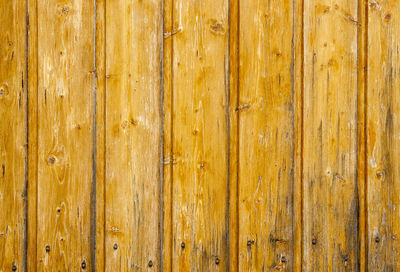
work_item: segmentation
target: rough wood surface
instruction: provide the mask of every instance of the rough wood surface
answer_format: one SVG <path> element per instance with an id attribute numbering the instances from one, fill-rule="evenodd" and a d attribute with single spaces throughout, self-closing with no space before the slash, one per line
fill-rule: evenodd
<path id="1" fill-rule="evenodd" d="M 27 136 L 28 150 L 28 184 L 27 197 L 28 201 L 27 205 L 28 211 L 28 217 L 26 222 L 27 234 L 27 271 L 35 271 L 37 268 L 37 213 L 38 211 L 37 206 L 38 172 L 38 95 L 37 91 L 38 81 L 38 75 L 37 71 L 38 65 L 38 61 L 37 10 L 37 0 L 29 0 L 27 3 L 27 10 L 28 32 L 27 54 L 28 60 L 28 78 L 27 82 L 28 92 L 28 132 Z"/>
<path id="2" fill-rule="evenodd" d="M 94 39 L 94 1 L 59 1 L 39 0 L 37 4 L 38 65 L 37 66 L 38 84 L 36 92 L 38 97 L 38 136 L 37 150 L 38 154 L 37 229 L 37 271 L 64 271 L 79 270 L 82 266 L 90 270 L 92 266 L 91 259 L 91 230 L 90 226 L 91 210 L 93 135 Z"/>
<path id="3" fill-rule="evenodd" d="M 367 99 L 368 106 L 367 117 L 367 145 L 368 181 L 367 185 L 368 189 L 368 268 L 372 271 L 396 271 L 400 269 L 400 246 L 399 242 L 400 234 L 400 220 L 398 209 L 400 202 L 400 185 L 399 181 L 400 175 L 399 162 L 400 146 L 399 142 L 400 130 L 400 123 L 398 118 L 400 111 L 400 95 L 399 91 L 400 75 L 400 55 L 399 51 L 400 43 L 399 37 L 400 31 L 400 2 L 387 0 L 385 1 L 369 1 L 368 14 L 368 66 Z"/>
<path id="4" fill-rule="evenodd" d="M 24 269 L 25 261 L 25 224 L 26 174 L 26 162 L 27 105 L 26 80 L 27 76 L 26 65 L 26 30 L 25 17 L 26 9 L 24 1 L 1 1 L 0 6 L 0 55 L 0 114 L 1 118 L 0 127 L 0 271 L 12 271 L 13 268 Z"/>
<path id="5" fill-rule="evenodd" d="M 105 111 L 106 107 L 105 102 L 105 94 L 106 80 L 105 67 L 106 63 L 105 54 L 106 45 L 105 12 L 105 4 L 106 0 L 95 0 L 96 7 L 95 22 L 96 23 L 95 60 L 95 68 L 96 82 L 94 102 L 95 104 L 95 136 L 94 140 L 95 148 L 95 152 L 94 156 L 95 160 L 95 176 L 94 180 L 95 184 L 95 205 L 92 201 L 92 224 L 96 224 L 94 230 L 95 234 L 93 238 L 93 225 L 92 226 L 92 254 L 93 262 L 95 262 L 95 271 L 105 271 L 105 226 L 104 222 L 105 218 L 105 159 L 106 155 L 105 150 Z"/>
<path id="6" fill-rule="evenodd" d="M 9 0 L 0 2 L 0 227 L 0 271 L 372 271 L 400 271 L 399 240 L 400 219 L 397 211 L 400 200 L 399 143 L 399 68 L 400 3 L 395 0 L 258 0 L 155 0 L 143 1 L 121 0 Z"/>
<path id="7" fill-rule="evenodd" d="M 224 271 L 227 264 L 227 170 L 228 166 L 227 153 L 227 102 L 228 20 L 228 0 L 198 1 L 175 0 L 172 7 L 172 71 L 172 152 L 172 200 L 173 250 L 172 271 Z"/>
<path id="8" fill-rule="evenodd" d="M 106 56 L 105 125 L 106 135 L 105 176 L 106 180 L 105 195 L 105 254 L 106 258 L 105 267 L 106 271 L 142 271 L 150 267 L 154 270 L 158 270 L 161 262 L 160 255 L 160 200 L 161 176 L 160 172 L 161 150 L 160 60 L 161 28 L 161 2 L 156 0 L 150 1 L 136 1 L 120 0 L 106 2 Z"/>
<path id="9" fill-rule="evenodd" d="M 304 118 L 303 169 L 303 208 L 304 234 L 303 271 L 356 271 L 358 264 L 358 204 L 356 170 L 357 142 L 357 35 L 359 24 L 357 20 L 357 1 L 344 1 L 315 0 L 304 2 Z"/>
<path id="10" fill-rule="evenodd" d="M 278 269 L 282 271 L 291 270 L 293 263 L 293 196 L 292 181 L 293 153 L 292 149 L 293 143 L 292 71 L 293 67 L 291 39 L 293 32 L 293 14 L 291 1 L 240 1 L 239 41 L 239 104 L 237 110 L 239 114 L 239 149 L 238 175 L 239 183 L 239 271 L 257 271 Z M 278 36 L 282 39 L 273 38 Z"/>

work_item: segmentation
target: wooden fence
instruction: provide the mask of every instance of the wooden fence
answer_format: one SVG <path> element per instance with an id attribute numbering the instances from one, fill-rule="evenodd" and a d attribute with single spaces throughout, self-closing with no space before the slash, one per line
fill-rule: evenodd
<path id="1" fill-rule="evenodd" d="M 400 271 L 400 0 L 27 0 L 0 0 L 0 271 L 368 271 Z"/>

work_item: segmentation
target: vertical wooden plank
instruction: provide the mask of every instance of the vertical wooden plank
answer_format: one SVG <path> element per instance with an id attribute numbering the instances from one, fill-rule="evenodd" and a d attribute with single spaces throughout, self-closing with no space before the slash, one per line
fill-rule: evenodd
<path id="1" fill-rule="evenodd" d="M 105 271 L 105 220 L 105 138 L 105 89 L 106 85 L 105 70 L 105 51 L 106 47 L 105 44 L 106 40 L 105 37 L 106 33 L 105 24 L 105 0 L 95 0 L 96 8 L 95 20 L 96 26 L 95 57 L 96 87 L 95 100 L 96 136 L 95 140 L 96 148 L 95 160 L 96 182 L 95 226 L 96 230 L 95 245 L 95 271 Z"/>
<path id="2" fill-rule="evenodd" d="M 239 50 L 240 58 L 239 107 L 239 167 L 239 263 L 240 271 L 285 270 L 292 270 L 293 262 L 293 190 L 292 186 L 293 174 L 293 88 L 292 84 L 293 54 L 292 50 L 293 28 L 293 1 L 282 1 L 240 1 L 240 23 Z"/>
<path id="3" fill-rule="evenodd" d="M 229 0 L 229 94 L 229 129 L 229 140 L 228 145 L 229 151 L 228 155 L 229 163 L 229 174 L 228 178 L 229 186 L 229 213 L 229 235 L 228 239 L 229 261 L 229 271 L 239 271 L 238 245 L 239 239 L 239 219 L 238 184 L 239 146 L 238 142 L 239 134 L 238 104 L 239 92 L 239 53 L 239 14 L 240 0 Z"/>
<path id="4" fill-rule="evenodd" d="M 368 102 L 367 127 L 368 196 L 368 246 L 369 250 L 368 267 L 370 271 L 395 271 L 400 269 L 399 259 L 400 245 L 400 223 L 398 209 L 400 202 L 400 185 L 399 181 L 400 175 L 399 163 L 400 145 L 398 141 L 400 134 L 400 123 L 398 117 L 400 110 L 400 96 L 398 87 L 400 83 L 400 42 L 399 38 L 400 30 L 400 1 L 386 0 L 384 1 L 369 1 L 368 18 L 368 87 L 367 98 Z"/>
<path id="5" fill-rule="evenodd" d="M 28 199 L 27 238 L 27 271 L 37 271 L 37 206 L 38 172 L 38 87 L 38 57 L 37 6 L 37 0 L 27 0 L 28 32 L 28 69 L 27 74 L 28 78 L 27 82 L 28 92 L 28 161 Z"/>
<path id="6" fill-rule="evenodd" d="M 82 268 L 91 269 L 91 212 L 92 163 L 93 149 L 93 108 L 94 30 L 94 1 L 39 0 L 37 4 L 38 12 L 38 164 L 38 184 L 37 253 L 37 271 L 65 271 L 78 270 Z"/>
<path id="7" fill-rule="evenodd" d="M 173 195 L 172 190 L 172 177 L 173 167 L 172 144 L 172 123 L 173 119 L 172 102 L 173 97 L 172 88 L 173 69 L 172 65 L 173 51 L 173 35 L 175 35 L 177 30 L 172 23 L 173 19 L 172 4 L 173 6 L 173 0 L 164 0 L 164 23 L 163 36 L 164 40 L 163 61 L 163 156 L 164 160 L 163 173 L 163 220 L 162 224 L 163 228 L 162 233 L 163 237 L 162 238 L 163 245 L 162 252 L 163 264 L 162 271 L 172 271 L 173 243 L 172 203 L 172 199 Z"/>
<path id="8" fill-rule="evenodd" d="M 106 245 L 106 271 L 125 271 L 138 270 L 143 271 L 149 268 L 160 270 L 160 255 L 160 185 L 161 181 L 160 168 L 161 149 L 160 78 L 160 50 L 162 33 L 161 22 L 162 14 L 160 0 L 141 1 L 116 0 L 106 2 L 106 123 L 106 192 Z"/>
<path id="9" fill-rule="evenodd" d="M 366 114 L 367 110 L 366 97 L 367 64 L 366 51 L 366 40 L 367 28 L 366 19 L 368 4 L 368 0 L 358 0 L 358 20 L 359 24 L 358 33 L 358 47 L 357 51 L 358 59 L 358 68 L 357 83 L 358 87 L 357 100 L 357 184 L 359 205 L 358 210 L 359 217 L 358 228 L 358 241 L 359 251 L 358 255 L 359 265 L 359 271 L 368 271 L 367 262 L 368 264 L 367 239 L 367 190 L 366 181 L 367 176 L 366 143 Z"/>
<path id="10" fill-rule="evenodd" d="M 27 127 L 26 116 L 27 107 L 26 98 L 26 16 L 26 7 L 24 1 L 1 1 L 0 6 L 0 25 L 2 30 L 0 34 L 0 114 L 1 118 L 0 127 L 0 230 L 0 271 L 10 271 L 15 268 L 24 270 L 25 232 L 25 201 L 26 189 L 25 185 L 26 155 L 26 131 Z"/>
<path id="11" fill-rule="evenodd" d="M 172 84 L 173 136 L 172 142 L 173 154 L 173 209 L 172 213 L 173 231 L 173 258 L 172 271 L 225 271 L 227 264 L 227 163 L 227 109 L 228 24 L 228 0 L 198 1 L 174 0 L 173 5 L 173 52 L 172 66 L 173 72 Z"/>
<path id="12" fill-rule="evenodd" d="M 303 119 L 304 71 L 304 24 L 303 12 L 304 8 L 304 0 L 299 1 L 293 0 L 293 33 L 292 50 L 293 58 L 292 83 L 293 91 L 292 95 L 294 111 L 293 128 L 293 146 L 293 200 L 293 226 L 294 230 L 293 259 L 293 271 L 297 272 L 302 271 L 302 259 L 303 249 L 302 245 L 303 235 L 303 178 L 303 141 L 304 143 Z"/>
<path id="13" fill-rule="evenodd" d="M 341 0 L 334 3 L 329 0 L 305 1 L 304 10 L 304 116 L 303 176 L 304 210 L 303 271 L 358 271 L 358 204 L 356 171 L 357 141 L 356 119 L 357 107 L 357 31 L 360 26 L 357 20 L 358 2 L 354 1 Z"/>

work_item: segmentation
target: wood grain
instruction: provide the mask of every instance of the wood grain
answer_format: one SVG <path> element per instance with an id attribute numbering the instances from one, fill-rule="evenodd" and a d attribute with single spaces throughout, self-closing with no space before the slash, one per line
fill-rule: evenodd
<path id="1" fill-rule="evenodd" d="M 38 87 L 38 35 L 37 0 L 29 0 L 27 3 L 28 41 L 27 45 L 28 61 L 27 85 L 28 89 L 28 108 L 29 112 L 28 117 L 28 132 L 27 136 L 28 148 L 28 204 L 28 217 L 26 222 L 27 226 L 27 271 L 33 271 L 37 270 L 37 219 L 38 211 L 37 207 L 38 177 Z"/>
<path id="2" fill-rule="evenodd" d="M 357 109 L 357 31 L 360 26 L 357 20 L 357 1 L 338 1 L 334 4 L 330 1 L 304 1 L 304 132 L 303 155 L 303 196 L 304 210 L 303 271 L 356 271 L 358 263 L 358 204 L 356 170 L 357 164 L 357 121 L 356 117 Z"/>
<path id="3" fill-rule="evenodd" d="M 172 67 L 173 71 L 172 86 L 172 148 L 173 152 L 172 195 L 173 250 L 172 271 L 225 271 L 227 265 L 227 170 L 228 166 L 227 153 L 227 89 L 228 41 L 228 0 L 187 1 L 177 0 L 173 2 L 173 46 Z"/>
<path id="4" fill-rule="evenodd" d="M 176 31 L 172 23 L 173 17 L 173 0 L 164 0 L 163 33 L 163 106 L 163 179 L 163 205 L 162 238 L 162 256 L 163 262 L 162 271 L 172 271 L 173 253 L 173 234 L 172 211 L 173 196 L 172 189 L 173 157 L 172 152 L 172 130 L 173 114 L 172 110 L 173 100 L 173 90 L 172 86 L 173 72 L 172 66 L 173 54 L 173 37 Z"/>
<path id="5" fill-rule="evenodd" d="M 92 236 L 94 248 L 92 244 L 92 256 L 94 253 L 95 271 L 105 271 L 105 212 L 105 160 L 106 156 L 105 149 L 105 112 L 106 108 L 105 102 L 106 75 L 105 70 L 106 60 L 105 56 L 106 44 L 106 30 L 105 26 L 106 20 L 105 0 L 96 0 L 95 3 L 96 12 L 95 17 L 96 28 L 95 39 L 95 73 L 96 77 L 95 98 L 95 138 L 93 139 L 95 147 L 95 152 L 94 156 L 95 160 L 95 176 L 94 180 L 95 184 L 95 205 L 92 204 L 92 224 L 95 224 L 95 237 Z"/>
<path id="6" fill-rule="evenodd" d="M 367 120 L 367 145 L 368 205 L 368 270 L 373 271 L 396 271 L 400 269 L 400 246 L 399 241 L 400 233 L 400 220 L 398 212 L 400 185 L 399 157 L 400 147 L 399 142 L 400 124 L 398 118 L 400 111 L 400 96 L 398 88 L 400 82 L 399 69 L 400 58 L 399 49 L 400 3 L 396 1 L 369 1 L 368 14 L 368 45 L 367 49 L 368 61 L 367 100 L 368 105 Z"/>
<path id="7" fill-rule="evenodd" d="M 304 0 L 299 1 L 293 1 L 293 29 L 292 52 L 293 64 L 292 73 L 292 86 L 293 90 L 292 94 L 293 112 L 293 185 L 293 240 L 293 271 L 302 271 L 303 241 L 303 146 L 304 138 L 303 123 L 304 103 L 303 99 L 304 93 L 304 35 L 304 19 L 303 15 L 304 5 Z"/>
<path id="8" fill-rule="evenodd" d="M 238 182 L 239 148 L 238 141 L 239 135 L 238 131 L 239 123 L 239 111 L 237 110 L 239 105 L 239 66 L 240 62 L 239 55 L 239 14 L 240 0 L 230 0 L 229 3 L 229 83 L 229 102 L 229 120 L 228 135 L 229 139 L 228 146 L 229 150 L 228 155 L 229 162 L 228 183 L 229 210 L 228 239 L 229 263 L 228 271 L 239 271 L 239 213 L 238 190 Z"/>
<path id="9" fill-rule="evenodd" d="M 26 161 L 27 151 L 26 146 L 27 124 L 27 105 L 26 80 L 27 76 L 26 65 L 26 26 L 25 21 L 26 7 L 24 1 L 1 1 L 0 6 L 0 26 L 2 30 L 0 34 L 0 114 L 1 118 L 0 127 L 0 271 L 10 271 L 14 268 L 19 269 L 25 269 L 25 226 L 26 172 L 27 166 Z"/>
<path id="10" fill-rule="evenodd" d="M 154 270 L 160 270 L 160 213 L 161 205 L 160 200 L 161 176 L 160 172 L 161 152 L 161 99 L 160 62 L 162 30 L 162 13 L 160 1 L 137 1 L 120 0 L 106 2 L 106 105 L 106 140 L 105 175 L 106 179 L 105 200 L 105 223 L 106 239 L 105 248 L 106 262 L 105 267 L 106 271 L 143 271 L 150 267 Z"/>
<path id="11" fill-rule="evenodd" d="M 91 269 L 91 200 L 93 143 L 93 131 L 94 43 L 94 1 L 54 1 L 42 0 L 37 2 L 38 65 L 37 69 L 38 79 L 37 93 L 38 97 L 38 151 L 37 253 L 37 271 L 65 271 L 78 270 L 84 267 Z"/>
<path id="12" fill-rule="evenodd" d="M 285 270 L 291 270 L 293 263 L 293 191 L 292 186 L 293 168 L 293 141 L 292 72 L 293 66 L 291 41 L 293 37 L 293 7 L 291 1 L 264 1 L 258 2 L 240 1 L 239 43 L 240 65 L 239 76 L 239 104 L 237 110 L 239 114 L 239 164 L 238 168 L 239 186 L 239 271 Z M 282 39 L 273 38 L 278 36 Z"/>
<path id="13" fill-rule="evenodd" d="M 153 0 L 143 1 L 121 0 L 13 0 L 0 3 L 0 189 L 0 271 L 399 271 L 399 242 L 400 220 L 397 210 L 400 203 L 399 134 L 400 40 L 400 3 L 395 0 L 259 0 Z"/>

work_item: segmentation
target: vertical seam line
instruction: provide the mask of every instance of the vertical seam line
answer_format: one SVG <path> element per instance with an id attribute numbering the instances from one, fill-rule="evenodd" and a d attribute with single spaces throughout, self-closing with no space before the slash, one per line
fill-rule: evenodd
<path id="1" fill-rule="evenodd" d="M 164 13 L 165 1 L 163 0 L 161 1 L 160 28 L 160 86 L 160 119 L 161 117 L 160 132 L 160 184 L 160 230 L 160 271 L 163 271 L 163 247 L 164 223 L 163 212 L 164 204 L 163 206 L 164 196 L 164 38 L 165 26 Z"/>
<path id="2" fill-rule="evenodd" d="M 227 67 L 227 70 L 225 74 L 226 90 L 226 109 L 225 113 L 227 134 L 227 146 L 226 144 L 227 150 L 227 162 L 226 160 L 227 166 L 227 188 L 226 209 L 226 222 L 225 222 L 227 230 L 226 239 L 226 271 L 229 271 L 230 255 L 230 224 L 231 220 L 230 215 L 230 180 L 231 182 L 230 175 L 230 118 L 229 114 L 230 110 L 230 28 L 231 24 L 230 5 L 230 1 L 228 0 L 227 3 L 228 26 L 227 37 L 227 57 L 225 57 L 225 67 Z"/>
<path id="3" fill-rule="evenodd" d="M 97 0 L 94 0 L 93 3 L 94 4 L 93 9 L 94 12 L 93 17 L 93 39 L 94 43 L 93 47 L 93 88 L 92 92 L 93 98 L 92 104 L 93 110 L 93 115 L 92 124 L 93 128 L 92 141 L 92 146 L 93 150 L 92 153 L 92 181 L 91 204 L 91 261 L 92 271 L 96 272 L 96 220 L 97 208 L 96 210 L 97 200 L 96 192 L 97 190 L 97 175 L 96 171 L 97 161 L 97 122 L 96 124 L 97 116 L 97 112 L 96 108 L 97 100 L 97 64 L 96 60 L 97 50 L 97 32 L 96 28 L 97 24 Z"/>
<path id="4" fill-rule="evenodd" d="M 170 239 L 172 240 L 170 243 L 170 255 L 171 270 L 173 270 L 173 263 L 174 247 L 173 240 L 174 242 L 173 223 L 173 218 L 174 213 L 173 208 L 173 183 L 174 157 L 174 149 L 173 142 L 174 144 L 173 138 L 174 124 L 173 120 L 174 104 L 173 105 L 174 97 L 174 92 L 173 88 L 174 84 L 174 75 L 173 71 L 174 59 L 173 60 L 174 54 L 174 37 L 175 36 L 171 35 L 171 44 L 170 51 L 171 49 L 170 55 L 171 59 L 170 64 L 171 65 L 170 70 L 171 77 L 170 96 L 171 101 L 170 112 L 170 119 L 171 124 L 170 131 L 170 155 L 169 153 L 170 159 L 170 199 L 170 215 L 171 219 L 170 230 Z M 171 34 L 174 28 L 174 0 L 170 0 L 171 2 Z"/>
<path id="5" fill-rule="evenodd" d="M 368 270 L 369 263 L 368 260 L 368 252 L 369 248 L 368 235 L 368 162 L 368 149 L 367 151 L 368 143 L 368 124 L 367 120 L 368 116 L 368 43 L 369 35 L 368 31 L 369 27 L 368 28 L 369 23 L 368 21 L 369 17 L 369 13 L 368 6 L 366 0 L 364 0 L 365 8 L 364 17 L 365 15 L 364 46 L 364 97 L 365 95 L 364 102 L 364 154 L 364 162 L 365 160 L 364 168 L 365 166 L 364 173 L 365 204 L 364 207 L 365 211 L 365 250 L 366 270 Z"/>
<path id="6" fill-rule="evenodd" d="M 24 199 L 24 227 L 23 250 L 23 258 L 22 267 L 23 271 L 27 271 L 27 258 L 28 224 L 28 192 L 29 158 L 29 110 L 28 77 L 28 66 L 29 56 L 28 58 L 29 50 L 29 25 L 28 0 L 24 0 L 25 6 L 25 72 L 22 80 L 25 80 L 25 87 L 23 86 L 25 93 L 25 104 L 26 108 L 25 117 L 25 144 L 24 173 L 24 193 L 23 191 Z"/>
<path id="7" fill-rule="evenodd" d="M 240 184 L 239 180 L 240 174 L 239 176 L 240 168 L 240 111 L 237 111 L 237 117 L 236 124 L 237 128 L 236 151 L 236 194 L 236 216 L 237 220 L 236 235 L 236 255 L 237 271 L 239 271 L 240 265 L 239 243 L 240 237 L 240 217 L 239 210 Z M 236 37 L 237 41 L 236 66 L 237 71 L 236 73 L 237 77 L 236 82 L 236 92 L 237 96 L 236 101 L 236 109 L 239 109 L 240 97 L 240 0 L 237 0 L 237 30 Z"/>

